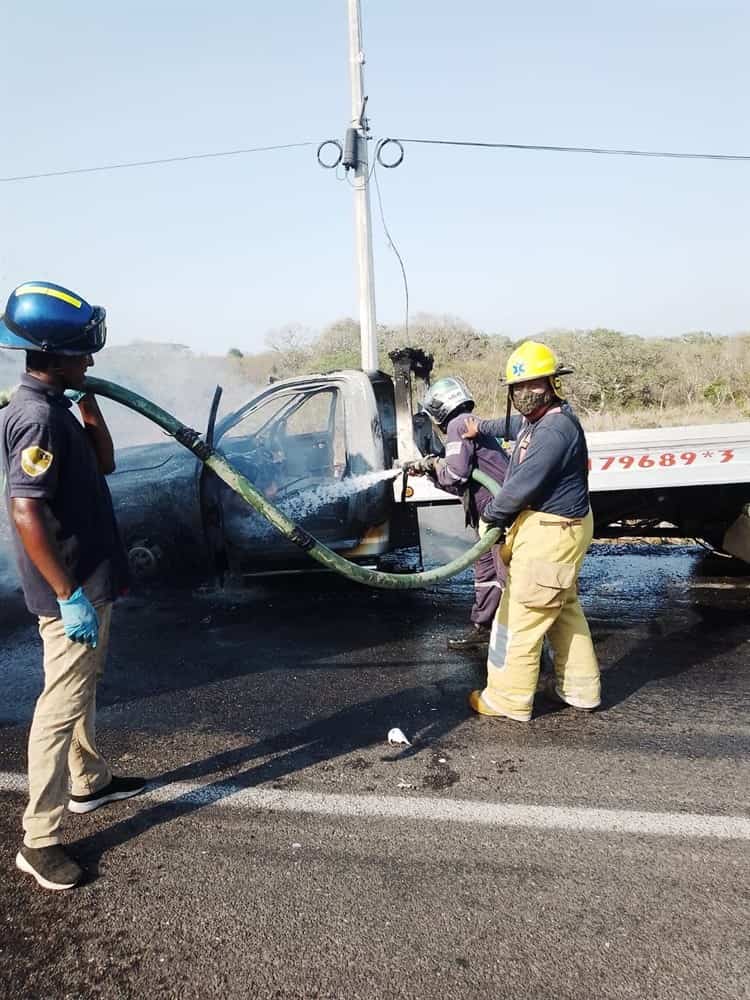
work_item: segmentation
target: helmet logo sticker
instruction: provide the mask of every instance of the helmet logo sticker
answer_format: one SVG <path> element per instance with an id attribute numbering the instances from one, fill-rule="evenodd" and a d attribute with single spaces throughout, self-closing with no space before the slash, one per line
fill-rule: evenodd
<path id="1" fill-rule="evenodd" d="M 525 374 L 525 363 L 514 363 L 512 367 L 513 375 L 518 376 Z"/>
<path id="2" fill-rule="evenodd" d="M 54 457 L 52 453 L 45 450 L 38 446 L 31 446 L 24 449 L 21 454 L 21 465 L 24 473 L 32 478 L 36 478 L 46 473 L 52 464 Z"/>

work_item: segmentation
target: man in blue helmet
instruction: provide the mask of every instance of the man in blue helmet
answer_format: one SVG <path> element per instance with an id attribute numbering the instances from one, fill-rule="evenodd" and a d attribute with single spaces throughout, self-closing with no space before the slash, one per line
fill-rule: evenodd
<path id="1" fill-rule="evenodd" d="M 1 446 L 6 483 L 6 498 L 20 577 L 28 610 L 37 615 L 44 651 L 44 686 L 34 711 L 28 745 L 29 803 L 23 818 L 24 838 L 15 864 L 47 890 L 69 889 L 81 882 L 83 871 L 61 846 L 59 830 L 66 801 L 69 811 L 80 814 L 143 791 L 144 779 L 116 777 L 95 746 L 95 692 L 106 659 L 112 603 L 127 584 L 127 561 L 117 530 L 111 498 L 104 476 L 114 470 L 114 451 L 111 437 L 94 395 L 81 393 L 86 371 L 106 340 L 105 311 L 65 288 L 48 282 L 31 282 L 14 289 L 0 322 L 0 347 L 26 351 L 26 371 L 4 412 Z M 76 398 L 81 422 L 71 414 L 71 391 Z"/>

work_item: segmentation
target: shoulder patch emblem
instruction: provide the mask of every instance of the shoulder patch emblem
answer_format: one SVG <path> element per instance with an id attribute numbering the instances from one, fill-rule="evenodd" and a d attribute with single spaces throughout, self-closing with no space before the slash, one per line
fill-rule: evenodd
<path id="1" fill-rule="evenodd" d="M 21 465 L 25 474 L 33 478 L 40 476 L 47 472 L 52 464 L 54 458 L 53 454 L 45 450 L 38 446 L 33 446 L 23 449 L 21 455 Z"/>

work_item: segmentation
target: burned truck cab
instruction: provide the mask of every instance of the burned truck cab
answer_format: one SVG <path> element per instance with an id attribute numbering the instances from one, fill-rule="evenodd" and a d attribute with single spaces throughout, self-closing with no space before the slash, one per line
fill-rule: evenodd
<path id="1" fill-rule="evenodd" d="M 334 550 L 355 557 L 375 556 L 388 548 L 390 503 L 388 484 L 381 475 L 392 463 L 392 445 L 386 376 L 371 378 L 363 372 L 345 371 L 285 380 L 272 384 L 244 406 L 216 424 L 213 445 L 270 500 L 299 525 Z M 269 523 L 205 468 L 200 477 L 200 504 L 212 554 L 218 565 L 240 575 L 306 567 L 306 557 L 295 545 L 281 538 Z M 386 422 L 384 427 L 376 394 L 380 395 Z"/>
<path id="2" fill-rule="evenodd" d="M 421 563 L 416 504 L 399 501 L 418 500 L 397 471 L 399 464 L 439 448 L 427 416 L 414 412 L 428 383 L 433 360 L 421 351 L 408 349 L 391 354 L 396 376 L 348 369 L 275 381 L 238 409 L 217 419 L 221 392 L 218 388 L 208 421 L 205 439 L 272 502 L 308 533 L 350 560 L 393 568 L 387 557 L 394 551 L 412 550 L 410 569 Z M 118 452 L 118 471 L 109 480 L 135 577 L 253 576 L 314 569 L 304 552 L 287 540 L 211 471 L 173 442 Z M 430 489 L 423 476 L 415 488 Z"/>

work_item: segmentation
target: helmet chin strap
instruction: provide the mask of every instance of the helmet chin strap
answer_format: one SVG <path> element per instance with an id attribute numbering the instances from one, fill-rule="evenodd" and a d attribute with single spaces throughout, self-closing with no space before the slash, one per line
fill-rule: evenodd
<path id="1" fill-rule="evenodd" d="M 510 441 L 510 425 L 512 402 L 511 390 L 509 386 L 507 393 L 506 414 L 505 427 L 505 440 Z"/>

